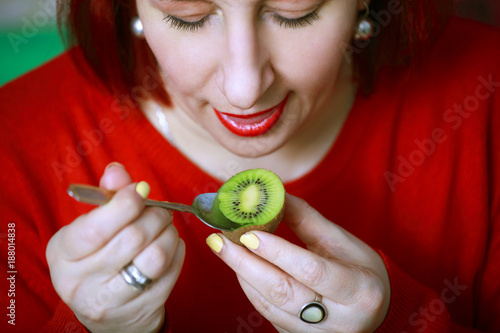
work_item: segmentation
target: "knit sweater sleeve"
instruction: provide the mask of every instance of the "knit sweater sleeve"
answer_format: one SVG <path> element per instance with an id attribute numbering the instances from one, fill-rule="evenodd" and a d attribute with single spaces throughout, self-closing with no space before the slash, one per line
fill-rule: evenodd
<path id="1" fill-rule="evenodd" d="M 54 314 L 50 321 L 40 330 L 41 333 L 58 332 L 88 333 L 89 332 L 77 319 L 72 311 L 62 300 L 56 309 Z"/>
<path id="2" fill-rule="evenodd" d="M 389 259 L 384 253 L 380 253 L 386 265 L 389 275 L 391 286 L 391 298 L 389 311 L 382 325 L 378 328 L 377 332 L 399 332 L 403 333 L 418 332 L 458 332 L 450 320 L 450 316 L 446 308 L 446 303 L 451 302 L 461 294 L 460 285 L 451 283 L 441 291 L 441 295 L 414 280 Z M 469 329 L 462 332 L 478 332 L 477 330 Z"/>
<path id="3" fill-rule="evenodd" d="M 483 269 L 478 277 L 478 287 L 479 291 L 477 308 L 478 322 L 483 324 L 489 331 L 496 332 L 500 332 L 500 253 L 500 129 L 500 73 L 492 76 L 492 105 L 488 125 L 489 146 L 488 169 L 489 205 L 490 209 L 489 213 L 490 219 L 489 227 L 490 235 L 487 246 L 487 254 L 484 262 Z"/>

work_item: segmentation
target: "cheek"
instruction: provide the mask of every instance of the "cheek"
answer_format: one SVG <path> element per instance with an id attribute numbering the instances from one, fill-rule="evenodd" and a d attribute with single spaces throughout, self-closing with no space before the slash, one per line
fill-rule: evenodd
<path id="1" fill-rule="evenodd" d="M 343 59 L 343 53 L 336 47 L 338 43 L 330 44 L 309 42 L 303 46 L 309 49 L 299 51 L 299 56 L 287 58 L 286 63 L 283 63 L 290 69 L 285 72 L 293 89 L 300 91 L 316 91 L 329 83 L 333 83 L 336 77 Z"/>
<path id="2" fill-rule="evenodd" d="M 317 33 L 309 33 L 306 38 L 299 39 L 284 43 L 277 56 L 276 67 L 289 84 L 291 89 L 295 90 L 299 93 L 316 93 L 322 90 L 327 86 L 334 84 L 339 71 L 345 60 L 345 48 L 350 41 L 351 37 L 350 22 L 345 22 L 345 25 L 341 24 L 330 24 L 326 26 L 316 27 Z"/>
<path id="3" fill-rule="evenodd" d="M 172 89 L 188 95 L 198 92 L 208 83 L 216 67 L 209 61 L 207 56 L 210 52 L 210 45 L 202 41 L 192 41 L 189 37 L 183 39 L 175 36 L 153 32 L 148 37 L 148 42 L 161 68 L 163 77 L 169 91 Z"/>

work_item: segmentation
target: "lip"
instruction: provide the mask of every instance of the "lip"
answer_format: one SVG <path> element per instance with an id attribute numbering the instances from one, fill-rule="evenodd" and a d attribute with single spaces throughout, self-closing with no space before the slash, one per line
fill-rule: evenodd
<path id="1" fill-rule="evenodd" d="M 281 117 L 282 115 L 288 99 L 288 94 L 282 102 L 272 108 L 255 113 L 254 114 L 244 115 L 233 114 L 220 112 L 214 108 L 215 113 L 222 124 L 230 131 L 234 134 L 245 137 L 250 137 L 262 135 L 264 134 L 274 127 Z"/>

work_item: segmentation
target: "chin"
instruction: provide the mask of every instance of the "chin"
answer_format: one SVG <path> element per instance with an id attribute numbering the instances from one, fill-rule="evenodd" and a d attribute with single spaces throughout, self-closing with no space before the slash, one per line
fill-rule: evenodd
<path id="1" fill-rule="evenodd" d="M 232 153 L 241 157 L 248 158 L 256 158 L 265 156 L 270 154 L 282 147 L 285 143 L 279 144 L 275 138 L 264 136 L 258 136 L 260 137 L 243 138 L 239 138 L 236 140 L 223 140 L 219 141 L 222 146 L 226 149 Z"/>

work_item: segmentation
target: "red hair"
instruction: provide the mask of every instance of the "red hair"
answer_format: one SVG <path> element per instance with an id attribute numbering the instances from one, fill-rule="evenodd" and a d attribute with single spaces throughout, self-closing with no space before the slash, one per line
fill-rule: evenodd
<path id="1" fill-rule="evenodd" d="M 131 19 L 137 14 L 134 0 L 59 0 L 59 25 L 67 31 L 68 45 L 78 45 L 90 66 L 109 89 L 117 96 L 127 95 L 137 99 L 137 94 L 131 94 L 135 91 L 147 92 L 150 96 L 169 106 L 170 100 L 161 82 L 157 62 L 146 41 L 132 36 L 130 28 Z M 354 43 L 346 47 L 346 51 L 353 53 L 355 76 L 364 92 L 370 92 L 377 73 L 382 66 L 395 64 L 406 66 L 416 63 L 426 52 L 432 43 L 433 37 L 443 28 L 447 18 L 451 12 L 453 0 L 370 0 L 370 16 L 376 29 L 374 38 L 367 43 Z M 146 77 L 155 76 L 157 84 L 144 87 Z"/>

